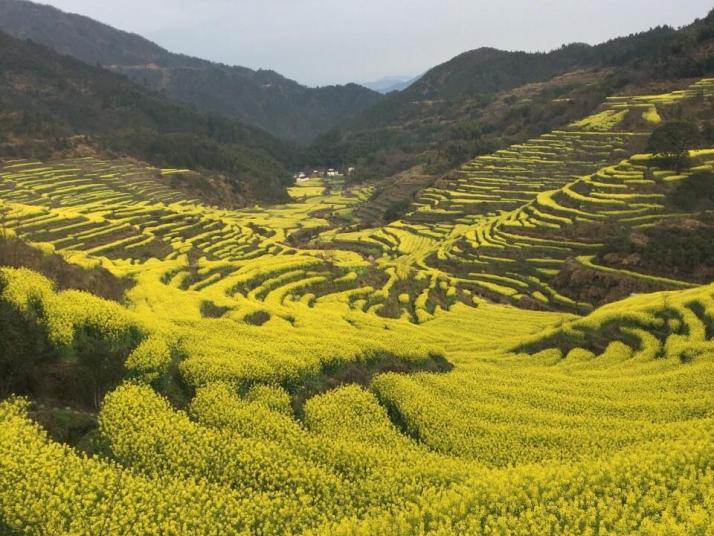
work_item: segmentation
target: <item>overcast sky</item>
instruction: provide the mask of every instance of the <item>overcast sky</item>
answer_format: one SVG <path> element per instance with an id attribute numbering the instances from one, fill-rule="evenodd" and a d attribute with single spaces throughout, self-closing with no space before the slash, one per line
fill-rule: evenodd
<path id="1" fill-rule="evenodd" d="M 370 81 L 391 75 L 416 75 L 462 52 L 483 46 L 514 50 L 548 50 L 573 41 L 595 43 L 662 24 L 680 26 L 705 15 L 713 6 L 710 0 L 332 0 L 39 0 L 67 11 L 86 15 L 121 29 L 138 33 L 173 51 L 234 65 L 271 69 L 307 85 Z"/>

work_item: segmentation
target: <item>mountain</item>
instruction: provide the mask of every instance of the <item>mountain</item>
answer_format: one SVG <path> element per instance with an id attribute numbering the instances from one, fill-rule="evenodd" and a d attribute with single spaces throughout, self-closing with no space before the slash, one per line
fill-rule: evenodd
<path id="1" fill-rule="evenodd" d="M 365 87 L 372 90 L 386 95 L 394 91 L 401 91 L 405 89 L 415 82 L 420 77 L 406 76 L 388 76 L 375 81 L 359 84 Z"/>
<path id="2" fill-rule="evenodd" d="M 59 54 L 40 44 L 17 39 L 0 32 L 0 157 L 25 157 L 47 159 L 58 153 L 90 151 L 127 155 L 167 168 L 191 168 L 222 178 L 232 187 L 237 199 L 270 201 L 286 199 L 285 187 L 292 180 L 287 168 L 294 153 L 292 146 L 254 127 L 221 117 L 205 115 L 167 100 L 164 96 L 134 83 L 125 77 L 102 68 L 88 65 L 69 56 Z"/>
<path id="3" fill-rule="evenodd" d="M 384 178 L 407 172 L 412 178 L 418 177 L 422 185 L 474 157 L 563 126 L 590 113 L 609 95 L 645 86 L 714 72 L 712 49 L 714 17 L 711 13 L 707 18 L 679 30 L 664 26 L 597 45 L 572 44 L 547 53 L 513 52 L 483 48 L 464 53 L 430 70 L 405 90 L 388 95 L 378 104 L 337 128 L 320 136 L 313 145 L 311 155 L 312 165 L 357 166 L 358 178 Z"/>
<path id="4" fill-rule="evenodd" d="M 285 139 L 300 142 L 308 142 L 321 133 L 340 124 L 357 113 L 365 110 L 381 100 L 381 94 L 355 84 L 310 88 L 303 86 L 272 71 L 229 66 L 169 52 L 141 36 L 121 31 L 83 16 L 65 13 L 55 8 L 22 0 L 0 0 L 0 29 L 14 36 L 32 40 L 79 59 L 91 65 L 103 65 L 153 89 L 163 91 L 171 97 L 194 106 L 200 111 L 219 114 L 256 126 Z"/>

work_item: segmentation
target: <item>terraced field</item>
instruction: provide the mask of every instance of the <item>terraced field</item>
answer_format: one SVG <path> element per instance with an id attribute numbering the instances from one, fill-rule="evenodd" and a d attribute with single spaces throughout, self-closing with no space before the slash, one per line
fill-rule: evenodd
<path id="1" fill-rule="evenodd" d="M 77 363 L 93 373 L 100 353 L 120 362 L 121 381 L 111 385 L 88 373 L 97 407 L 91 445 L 67 446 L 52 438 L 32 419 L 38 409 L 12 396 L 0 404 L 0 534 L 356 534 L 714 534 L 714 286 L 636 274 L 664 291 L 636 296 L 595 310 L 558 293 L 550 282 L 569 258 L 595 270 L 613 270 L 592 260 L 600 242 L 580 235 L 581 226 L 604 221 L 633 230 L 687 214 L 673 212 L 666 201 L 671 189 L 694 173 L 714 169 L 714 149 L 692 153 L 693 167 L 682 174 L 651 167 L 651 155 L 640 154 L 648 133 L 675 103 L 714 95 L 714 79 L 668 95 L 611 99 L 597 114 L 566 129 L 476 160 L 424 193 L 406 218 L 381 228 L 357 229 L 350 217 L 371 194 L 370 188 L 348 189 L 340 181 L 312 180 L 291 188 L 292 204 L 230 211 L 205 205 L 171 188 L 165 177 L 182 172 L 88 158 L 48 163 L 10 160 L 0 168 L 0 220 L 3 236 L 14 235 L 84 266 L 98 265 L 136 281 L 122 305 L 74 290 L 58 291 L 46 278 L 24 269 L 0 268 L 0 313 L 12 312 L 44 342 L 50 366 Z"/>
<path id="2" fill-rule="evenodd" d="M 631 229 L 648 227 L 671 218 L 688 216 L 665 207 L 665 199 L 687 176 L 712 169 L 714 153 L 701 151 L 693 155 L 695 165 L 686 173 L 663 170 L 654 171 L 650 155 L 640 153 L 651 130 L 678 105 L 711 97 L 714 93 L 714 79 L 698 81 L 688 89 L 663 95 L 611 98 L 595 115 L 575 123 L 565 130 L 546 134 L 534 140 L 477 159 L 459 169 L 453 176 L 424 191 L 410 214 L 386 227 L 352 233 L 330 232 L 320 236 L 326 241 L 372 253 L 377 248 L 395 264 L 406 263 L 448 281 L 450 287 L 492 300 L 579 312 L 590 311 L 592 303 L 576 303 L 553 288 L 552 281 L 568 258 L 574 258 L 591 268 L 601 269 L 590 262 L 591 253 L 603 245 L 591 236 L 578 236 L 582 224 L 603 222 Z M 662 289 L 691 287 L 687 281 L 653 280 L 644 275 L 629 273 L 632 277 L 656 284 Z"/>

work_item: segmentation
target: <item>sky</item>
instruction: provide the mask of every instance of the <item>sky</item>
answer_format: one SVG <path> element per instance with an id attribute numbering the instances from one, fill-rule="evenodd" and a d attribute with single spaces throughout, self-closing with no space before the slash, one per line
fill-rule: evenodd
<path id="1" fill-rule="evenodd" d="M 681 26 L 705 15 L 712 7 L 711 0 L 492 0 L 120 0 L 37 0 L 70 12 L 83 14 L 121 29 L 142 35 L 170 50 L 232 65 L 270 69 L 310 86 L 373 81 L 388 76 L 415 76 L 463 52 L 484 46 L 510 50 L 546 51 L 571 42 L 585 42 L 593 44 L 662 24 Z"/>

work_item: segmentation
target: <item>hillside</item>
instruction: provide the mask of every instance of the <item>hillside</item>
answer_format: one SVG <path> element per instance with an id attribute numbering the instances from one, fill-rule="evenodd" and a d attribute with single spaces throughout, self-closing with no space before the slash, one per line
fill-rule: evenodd
<path id="1" fill-rule="evenodd" d="M 687 149 L 688 163 L 679 171 L 643 149 L 653 130 L 677 116 L 711 120 L 714 79 L 703 79 L 674 92 L 609 99 L 597 113 L 523 144 L 475 160 L 422 194 L 406 216 L 385 227 L 348 232 L 357 205 L 372 194 L 371 186 L 346 186 L 343 179 L 313 179 L 290 188 L 294 203 L 229 211 L 209 206 L 174 189 L 144 168 L 91 158 L 4 162 L 0 171 L 0 242 L 33 244 L 32 268 L 0 268 L 0 479 L 0 531 L 38 536 L 49 533 L 281 534 L 330 535 L 376 534 L 629 533 L 705 533 L 711 525 L 714 401 L 714 288 L 705 272 L 657 276 L 595 260 L 607 237 L 599 223 L 641 233 L 655 232 L 664 223 L 698 220 L 709 240 L 689 242 L 691 257 L 709 252 L 712 206 L 703 195 L 692 204 L 692 193 L 714 183 L 714 148 Z M 569 261 L 607 276 L 635 280 L 627 298 L 598 308 L 602 295 L 568 298 L 551 284 Z M 36 259 L 60 255 L 77 266 L 67 282 L 65 265 Z M 107 288 L 124 289 L 112 302 L 85 292 Z"/>
<path id="2" fill-rule="evenodd" d="M 109 70 L 0 32 L 0 536 L 194 535 L 269 536 L 713 535 L 714 504 L 714 76 L 699 76 L 713 69 L 714 14 L 684 30 L 661 29 L 595 49 L 577 46 L 534 57 L 486 50 L 459 58 L 463 70 L 477 57 L 494 73 L 440 71 L 457 107 L 411 117 L 407 108 L 374 139 L 399 176 L 377 180 L 330 175 L 293 181 L 286 170 L 300 162 L 301 150 L 255 127 L 195 111 Z M 444 161 L 389 155 L 391 139 L 422 128 L 452 135 L 443 142 L 478 147 L 478 155 L 454 149 Z M 459 124 L 474 99 L 483 103 L 474 113 L 489 129 Z M 429 99 L 438 110 L 439 78 L 432 72 L 422 87 Z"/>
<path id="3" fill-rule="evenodd" d="M 708 202 L 692 202 L 693 196 L 711 196 L 711 152 L 692 153 L 692 170 L 677 170 L 649 155 L 628 156 L 643 152 L 652 131 L 665 122 L 685 117 L 705 131 L 714 119 L 712 79 L 705 79 L 681 90 L 664 94 L 609 98 L 595 114 L 533 139 L 475 159 L 420 192 L 404 216 L 386 226 L 358 230 L 346 229 L 319 235 L 323 247 L 347 248 L 366 255 L 387 256 L 395 261 L 405 258 L 416 265 L 453 277 L 460 287 L 488 299 L 530 308 L 556 308 L 581 312 L 634 292 L 687 287 L 701 283 L 693 273 L 702 269 L 703 280 L 708 282 L 705 248 L 691 233 L 699 227 L 704 236 L 712 231 L 706 217 L 699 215 L 709 210 Z M 690 267 L 690 274 L 676 267 L 678 254 L 670 253 L 654 262 L 637 264 L 630 255 L 629 266 L 603 267 L 597 261 L 609 259 L 610 264 L 632 253 L 621 242 L 632 233 L 650 233 L 653 226 L 680 225 L 689 220 L 690 230 L 681 232 L 678 247 L 694 247 L 685 254 L 695 265 L 700 251 L 705 255 L 697 267 Z M 357 209 L 376 219 L 388 207 L 373 200 Z M 714 144 L 714 137 L 707 133 L 699 143 L 705 148 Z M 387 302 L 404 312 L 394 295 Z M 572 273 L 575 264 L 580 264 L 575 278 Z M 667 238 L 670 243 L 677 232 Z"/>
<path id="4" fill-rule="evenodd" d="M 258 312 L 287 319 L 295 301 L 310 309 L 337 300 L 351 310 L 382 318 L 402 319 L 417 324 L 428 323 L 444 311 L 486 299 L 531 309 L 581 313 L 636 292 L 690 288 L 710 281 L 711 253 L 706 236 L 711 231 L 714 191 L 711 185 L 714 138 L 706 128 L 714 124 L 714 79 L 703 79 L 672 93 L 610 98 L 595 114 L 523 143 L 474 160 L 421 193 L 405 215 L 388 225 L 361 230 L 355 213 L 374 191 L 370 186 L 354 188 L 341 179 L 315 180 L 289 188 L 294 202 L 285 205 L 229 211 L 205 206 L 139 166 L 90 158 L 57 160 L 45 163 L 20 160 L 9 162 L 2 170 L 2 198 L 7 204 L 4 225 L 25 240 L 49 244 L 60 251 L 142 262 L 152 259 L 163 262 L 161 284 L 206 292 L 206 299 L 223 307 L 225 295 L 242 303 L 234 312 L 242 320 Z M 689 118 L 703 134 L 690 149 L 688 165 L 681 170 L 644 151 L 653 131 L 677 118 Z M 666 243 L 653 247 L 658 236 L 666 236 Z M 69 202 L 73 208 L 69 213 L 61 208 Z"/>
<path id="5" fill-rule="evenodd" d="M 321 133 L 340 124 L 355 114 L 370 107 L 380 100 L 380 94 L 355 84 L 317 88 L 305 87 L 272 71 L 233 67 L 172 53 L 137 35 L 121 31 L 83 16 L 64 13 L 52 7 L 21 0 L 0 0 L 0 29 L 14 36 L 35 41 L 94 66 L 98 64 L 107 67 L 155 90 L 165 91 L 170 97 L 194 106 L 200 111 L 223 115 L 258 127 L 284 139 L 306 143 Z"/>
<path id="6" fill-rule="evenodd" d="M 362 179 L 385 178 L 414 168 L 412 175 L 424 175 L 422 185 L 480 154 L 485 154 L 563 126 L 591 112 L 609 96 L 618 93 L 634 93 L 677 87 L 682 79 L 705 76 L 714 72 L 712 45 L 714 18 L 711 14 L 706 18 L 680 30 L 663 27 L 596 45 L 574 44 L 546 53 L 509 52 L 486 48 L 468 52 L 430 70 L 406 90 L 388 96 L 380 103 L 318 139 L 313 146 L 311 156 L 315 164 L 323 162 L 333 166 L 345 163 L 356 166 Z"/>
<path id="7" fill-rule="evenodd" d="M 131 156 L 165 168 L 188 168 L 205 171 L 217 177 L 223 176 L 228 182 L 228 196 L 221 203 L 243 204 L 248 199 L 276 200 L 285 199 L 285 186 L 292 180 L 287 169 L 293 151 L 292 147 L 255 128 L 222 118 L 207 116 L 167 101 L 165 97 L 132 83 L 124 77 L 56 53 L 40 45 L 15 39 L 0 32 L 0 114 L 2 118 L 0 154 L 10 157 L 48 158 L 55 153 L 93 151 L 110 151 L 115 154 Z"/>

